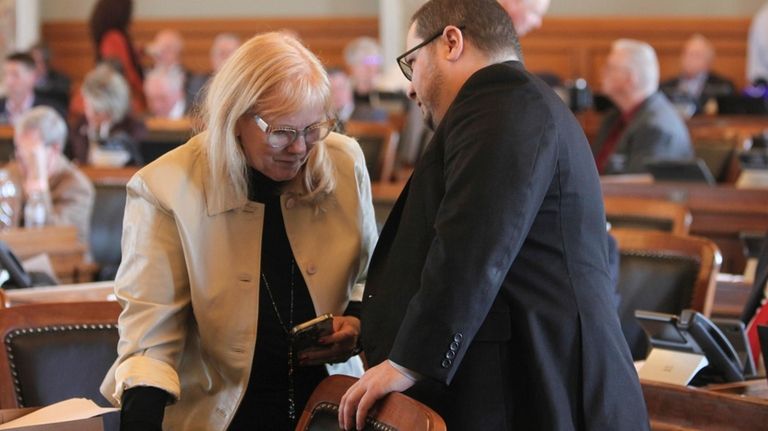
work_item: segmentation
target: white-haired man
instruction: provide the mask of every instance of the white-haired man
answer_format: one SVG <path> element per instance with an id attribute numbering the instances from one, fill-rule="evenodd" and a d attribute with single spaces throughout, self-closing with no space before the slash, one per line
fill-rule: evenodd
<path id="1" fill-rule="evenodd" d="M 690 159 L 693 155 L 689 133 L 681 117 L 667 98 L 658 91 L 659 75 L 659 64 L 654 49 L 645 42 L 627 39 L 621 39 L 614 42 L 603 70 L 602 89 L 604 94 L 611 99 L 616 107 L 604 119 L 592 148 L 600 174 L 646 173 L 646 163 L 655 159 Z"/>
<path id="2" fill-rule="evenodd" d="M 184 77 L 178 70 L 168 70 L 154 69 L 145 77 L 144 86 L 144 92 L 149 113 L 153 117 L 169 119 L 179 119 L 183 117 L 187 114 L 187 105 L 184 88 Z"/>
<path id="3" fill-rule="evenodd" d="M 52 107 L 40 106 L 34 108 L 23 115 L 16 124 L 14 132 L 14 142 L 17 161 L 11 162 L 9 169 L 16 183 L 22 186 L 23 193 L 22 206 L 28 197 L 37 194 L 41 194 L 46 205 L 46 225 L 73 225 L 77 228 L 79 239 L 88 244 L 90 222 L 95 196 L 95 191 L 91 181 L 68 160 L 62 153 L 67 137 L 67 126 L 59 114 Z M 21 214 L 20 207 L 13 213 Z"/>

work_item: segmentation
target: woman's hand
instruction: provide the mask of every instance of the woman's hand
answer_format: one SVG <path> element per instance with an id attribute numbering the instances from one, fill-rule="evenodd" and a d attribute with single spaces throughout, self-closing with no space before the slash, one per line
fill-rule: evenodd
<path id="1" fill-rule="evenodd" d="M 298 353 L 300 366 L 318 365 L 326 363 L 334 363 L 343 362 L 350 358 L 355 352 L 360 331 L 360 322 L 358 318 L 351 316 L 333 316 L 333 333 L 324 337 L 320 338 L 319 342 L 326 347 L 307 349 Z"/>

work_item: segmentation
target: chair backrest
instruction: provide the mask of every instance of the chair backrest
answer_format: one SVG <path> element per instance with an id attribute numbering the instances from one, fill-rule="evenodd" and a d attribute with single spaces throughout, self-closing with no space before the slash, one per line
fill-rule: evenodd
<path id="1" fill-rule="evenodd" d="M 348 121 L 345 126 L 345 130 L 346 134 L 356 139 L 362 148 L 371 181 L 377 181 L 388 182 L 392 180 L 396 153 L 399 139 L 399 135 L 390 125 L 383 123 L 352 121 Z"/>
<path id="2" fill-rule="evenodd" d="M 737 137 L 722 137 L 718 138 L 694 139 L 693 145 L 696 156 L 704 161 L 715 179 L 718 183 L 727 182 L 734 182 L 737 176 L 731 172 L 738 168 L 738 164 L 735 156 L 741 145 Z"/>
<path id="3" fill-rule="evenodd" d="M 635 229 L 664 231 L 681 235 L 689 234 L 692 217 L 687 207 L 678 203 L 661 200 L 626 197 L 605 196 L 604 201 L 606 217 L 612 228 L 625 229 L 631 228 Z"/>
<path id="4" fill-rule="evenodd" d="M 99 392 L 101 382 L 117 356 L 119 303 L 114 302 L 85 302 L 81 303 L 35 304 L 0 309 L 0 338 L 3 344 L 0 354 L 0 408 L 15 408 L 47 405 L 73 397 L 87 397 L 104 406 L 109 405 Z"/>
<path id="5" fill-rule="evenodd" d="M 391 393 L 377 403 L 373 413 L 367 417 L 365 431 L 442 431 L 446 430 L 445 422 L 436 412 L 418 401 L 399 393 Z M 338 408 L 341 398 L 346 391 L 357 379 L 342 375 L 332 375 L 322 381 L 315 390 L 307 403 L 295 431 L 338 431 Z"/>
<path id="6" fill-rule="evenodd" d="M 124 212 L 126 203 L 126 189 L 124 184 L 110 183 L 95 183 L 96 193 L 94 207 L 91 219 L 90 234 L 90 251 L 95 262 L 99 264 L 100 268 L 97 280 L 113 280 L 121 260 L 121 242 Z"/>
<path id="7" fill-rule="evenodd" d="M 704 238 L 649 231 L 616 229 L 611 232 L 618 242 L 620 253 L 620 264 L 618 290 L 620 296 L 619 315 L 623 331 L 635 359 L 644 359 L 648 350 L 648 345 L 645 335 L 634 316 L 635 310 L 645 310 L 678 315 L 683 309 L 690 308 L 709 316 L 714 298 L 716 279 L 722 260 L 719 250 L 713 242 Z"/>

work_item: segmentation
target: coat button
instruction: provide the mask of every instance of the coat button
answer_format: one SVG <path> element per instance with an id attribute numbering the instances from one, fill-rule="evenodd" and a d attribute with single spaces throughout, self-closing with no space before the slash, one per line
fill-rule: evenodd
<path id="1" fill-rule="evenodd" d="M 307 273 L 310 275 L 314 275 L 317 271 L 317 269 L 315 265 L 314 264 L 310 264 L 307 268 Z"/>
<path id="2" fill-rule="evenodd" d="M 445 357 L 446 359 L 451 360 L 455 358 L 456 353 L 453 351 L 448 351 L 447 353 L 446 351 Z"/>
<path id="3" fill-rule="evenodd" d="M 451 367 L 452 363 L 452 360 L 450 359 L 444 359 L 441 364 L 441 365 L 443 368 L 447 368 Z"/>
<path id="4" fill-rule="evenodd" d="M 456 333 L 453 338 L 454 341 L 458 343 L 460 343 L 463 337 L 464 336 L 460 333 Z"/>
<path id="5" fill-rule="evenodd" d="M 459 347 L 459 343 L 455 341 L 451 343 L 449 347 L 451 351 L 455 352 L 457 351 Z"/>
<path id="6" fill-rule="evenodd" d="M 285 207 L 288 209 L 290 209 L 294 207 L 295 203 L 295 199 L 293 198 L 287 198 L 285 202 Z"/>

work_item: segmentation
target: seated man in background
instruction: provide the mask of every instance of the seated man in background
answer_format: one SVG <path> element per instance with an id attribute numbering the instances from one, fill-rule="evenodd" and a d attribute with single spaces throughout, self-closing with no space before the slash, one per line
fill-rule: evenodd
<path id="1" fill-rule="evenodd" d="M 693 151 L 688 130 L 683 120 L 666 96 L 658 91 L 659 64 L 654 49 L 645 42 L 627 39 L 621 39 L 614 42 L 603 71 L 602 88 L 604 94 L 616 105 L 604 118 L 592 148 L 599 172 L 605 174 L 646 173 L 646 163 L 655 159 L 689 159 L 693 157 Z"/>
<path id="2" fill-rule="evenodd" d="M 186 116 L 188 112 L 188 106 L 185 95 L 184 88 L 184 77 L 179 71 L 173 70 L 169 70 L 153 69 L 145 78 L 143 86 L 145 98 L 147 102 L 148 112 L 149 116 L 174 120 L 182 118 Z"/>
<path id="3" fill-rule="evenodd" d="M 14 141 L 17 160 L 10 163 L 8 167 L 14 181 L 22 191 L 22 206 L 13 213 L 22 214 L 21 209 L 29 197 L 41 194 L 46 208 L 45 225 L 73 225 L 77 228 L 79 240 L 88 245 L 90 220 L 95 198 L 94 187 L 89 179 L 62 154 L 68 133 L 66 123 L 54 109 L 44 106 L 31 109 L 20 118 L 15 125 Z"/>
<path id="4" fill-rule="evenodd" d="M 197 74 L 189 78 L 188 86 L 190 95 L 194 96 L 191 100 L 193 106 L 197 106 L 202 102 L 203 98 L 202 90 L 212 77 L 216 73 L 220 70 L 226 60 L 239 48 L 242 43 L 240 37 L 233 33 L 220 33 L 214 38 L 209 52 L 209 56 L 211 68 L 210 72 L 203 74 Z"/>
<path id="5" fill-rule="evenodd" d="M 154 61 L 153 67 L 150 72 L 154 70 L 171 71 L 179 73 L 183 78 L 183 84 L 187 100 L 192 100 L 200 89 L 199 87 L 192 88 L 192 84 L 199 83 L 199 80 L 195 79 L 196 75 L 185 67 L 182 62 L 182 56 L 184 45 L 183 37 L 178 31 L 171 29 L 164 29 L 157 33 L 155 37 L 148 47 L 148 52 Z"/>
<path id="6" fill-rule="evenodd" d="M 343 70 L 336 68 L 332 68 L 327 71 L 331 88 L 331 96 L 334 112 L 337 117 L 339 127 L 343 130 L 345 124 L 349 121 L 384 122 L 388 122 L 388 114 L 385 110 L 368 105 L 364 105 L 358 106 L 354 100 L 352 85 L 350 78 Z"/>
<path id="7" fill-rule="evenodd" d="M 68 76 L 52 68 L 50 64 L 51 55 L 48 46 L 43 42 L 39 42 L 30 49 L 29 53 L 35 61 L 36 74 L 35 91 L 39 96 L 54 100 L 60 105 L 64 107 L 69 106 L 70 101 L 71 81 Z"/>
<path id="8" fill-rule="evenodd" d="M 43 105 L 53 107 L 62 117 L 66 116 L 64 107 L 55 101 L 36 94 L 34 90 L 36 81 L 35 62 L 31 55 L 18 52 L 6 56 L 3 68 L 3 85 L 5 92 L 5 97 L 0 99 L 0 124 L 15 124 L 21 116 L 34 107 Z"/>
<path id="9" fill-rule="evenodd" d="M 706 103 L 719 96 L 735 94 L 735 87 L 731 81 L 710 70 L 715 57 L 715 50 L 709 40 L 701 34 L 696 34 L 687 39 L 680 58 L 681 70 L 680 75 L 661 84 L 661 89 L 675 105 L 680 106 L 686 110 L 688 115 L 702 113 Z"/>

